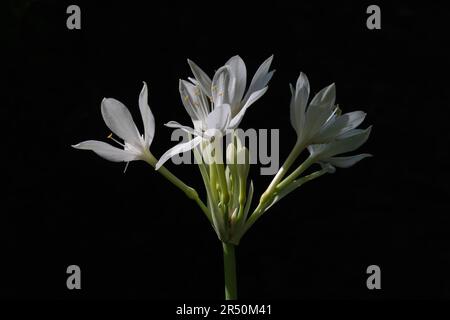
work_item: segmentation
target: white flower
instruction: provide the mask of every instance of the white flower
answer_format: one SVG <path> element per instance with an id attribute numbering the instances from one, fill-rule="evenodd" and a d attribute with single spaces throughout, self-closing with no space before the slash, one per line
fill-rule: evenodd
<path id="1" fill-rule="evenodd" d="M 135 123 L 128 109 L 119 101 L 112 98 L 104 98 L 101 104 L 101 110 L 104 121 L 111 131 L 119 137 L 124 140 L 123 144 L 113 138 L 111 133 L 109 137 L 123 147 L 118 148 L 102 141 L 90 140 L 73 145 L 74 148 L 93 151 L 100 156 L 110 161 L 119 162 L 128 162 L 136 160 L 144 160 L 154 164 L 156 160 L 150 152 L 149 148 L 153 139 L 155 130 L 155 122 L 154 117 L 148 105 L 148 95 L 146 83 L 144 81 L 144 85 L 139 97 L 139 107 L 144 126 L 144 135 L 140 135 Z"/>
<path id="2" fill-rule="evenodd" d="M 230 105 L 231 113 L 231 118 L 229 126 L 232 129 L 236 128 L 240 123 L 248 107 L 260 98 L 266 92 L 268 83 L 273 75 L 274 71 L 269 71 L 273 56 L 270 57 L 263 62 L 258 69 L 255 74 L 246 93 L 245 91 L 247 80 L 247 73 L 244 61 L 237 55 L 229 59 L 224 66 L 218 69 L 215 73 L 212 81 L 203 70 L 198 67 L 192 60 L 187 60 L 196 79 L 190 79 L 194 84 L 198 86 L 205 95 L 211 99 L 213 106 L 218 106 L 224 104 Z M 192 99 L 190 105 L 185 106 L 187 109 L 197 104 L 189 90 L 189 86 L 181 92 L 183 101 L 186 96 Z M 187 113 L 191 114 L 189 109 Z"/>
<path id="3" fill-rule="evenodd" d="M 235 129 L 240 123 L 248 107 L 261 97 L 267 90 L 267 84 L 272 76 L 274 71 L 269 72 L 272 56 L 262 63 L 255 74 L 248 89 L 245 94 L 247 73 L 244 61 L 238 56 L 234 56 L 222 67 L 217 70 L 212 80 L 193 61 L 187 60 L 196 79 L 190 77 L 190 81 L 180 80 L 179 89 L 182 101 L 185 108 L 192 120 L 194 128 L 182 125 L 172 120 L 165 126 L 181 129 L 193 135 L 193 139 L 185 143 L 179 144 L 168 150 L 159 160 L 155 168 L 157 169 L 174 155 L 188 151 L 194 148 L 204 140 L 209 141 L 213 136 L 218 137 L 225 135 L 228 129 Z"/>
<path id="4" fill-rule="evenodd" d="M 173 147 L 164 153 L 156 164 L 155 169 L 157 170 L 170 158 L 177 154 L 186 152 L 198 146 L 203 140 L 210 141 L 214 137 L 219 138 L 224 135 L 229 124 L 230 120 L 230 106 L 226 104 L 217 107 L 202 120 L 202 125 L 203 129 L 201 131 L 185 126 L 180 125 L 173 121 L 166 124 L 168 127 L 179 128 L 195 136 L 193 139 L 185 143 L 181 143 Z"/>
<path id="5" fill-rule="evenodd" d="M 339 136 L 359 126 L 363 121 L 366 115 L 363 111 L 355 111 L 341 115 L 340 110 L 335 104 L 335 98 L 336 94 L 335 85 L 333 84 L 319 91 L 308 105 L 310 90 L 309 82 L 305 74 L 301 73 L 294 89 L 291 84 L 292 97 L 290 107 L 290 113 L 291 123 L 297 133 L 298 144 L 304 147 L 311 144 L 317 144 L 330 142 Z"/>
<path id="6" fill-rule="evenodd" d="M 326 168 L 331 172 L 335 172 L 335 167 L 348 168 L 363 159 L 372 155 L 370 154 L 362 154 L 351 156 L 339 157 L 335 157 L 335 155 L 354 151 L 367 141 L 371 131 L 371 126 L 364 130 L 360 129 L 354 129 L 346 132 L 340 135 L 333 141 L 329 143 L 312 145 L 308 146 L 310 156 L 314 161 L 319 163 L 322 167 Z"/>

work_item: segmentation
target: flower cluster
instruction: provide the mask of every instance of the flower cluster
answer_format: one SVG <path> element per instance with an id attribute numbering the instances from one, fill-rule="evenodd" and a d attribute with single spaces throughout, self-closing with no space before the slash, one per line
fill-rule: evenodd
<path id="1" fill-rule="evenodd" d="M 272 205 L 304 183 L 325 174 L 334 172 L 336 167 L 346 168 L 371 155 L 363 154 L 347 156 L 338 156 L 358 149 L 368 139 L 371 129 L 357 129 L 367 115 L 361 111 L 342 113 L 340 108 L 335 104 L 336 92 L 334 83 L 321 90 L 309 101 L 310 87 L 306 76 L 301 72 L 294 88 L 291 84 L 290 120 L 297 135 L 297 141 L 288 157 L 260 198 L 257 206 L 250 215 L 254 190 L 253 185 L 248 176 L 250 167 L 249 152 L 236 132 L 248 108 L 265 94 L 274 71 L 269 69 L 273 58 L 270 57 L 261 64 L 247 88 L 247 71 L 244 61 L 238 56 L 234 56 L 215 72 L 212 79 L 192 61 L 188 61 L 194 77 L 179 82 L 179 90 L 182 102 L 192 121 L 192 126 L 182 125 L 174 121 L 167 123 L 167 127 L 184 131 L 190 139 L 171 148 L 157 160 L 149 150 L 155 131 L 155 120 L 147 102 L 148 98 L 147 87 L 145 82 L 139 98 L 139 106 L 145 134 L 141 135 L 127 108 L 120 102 L 112 98 L 104 99 L 101 105 L 102 116 L 106 124 L 113 133 L 123 140 L 123 143 L 110 136 L 121 148 L 115 147 L 104 142 L 91 140 L 74 145 L 78 149 L 91 150 L 107 160 L 119 162 L 128 162 L 136 160 L 146 161 L 189 196 L 196 201 L 214 228 L 220 240 L 225 243 L 238 244 L 243 235 L 263 213 L 267 211 Z M 199 197 L 197 191 L 177 178 L 163 166 L 172 156 L 192 150 L 196 158 L 206 190 L 206 205 Z M 308 150 L 309 156 L 293 170 L 291 168 L 304 150 Z M 304 174 L 313 164 L 318 164 L 320 169 L 308 174 Z M 222 144 L 226 135 L 231 135 L 230 141 L 223 152 Z"/>

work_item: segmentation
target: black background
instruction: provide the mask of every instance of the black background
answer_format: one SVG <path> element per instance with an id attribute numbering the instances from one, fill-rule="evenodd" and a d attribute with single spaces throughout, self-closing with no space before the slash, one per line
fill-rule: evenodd
<path id="1" fill-rule="evenodd" d="M 278 69 L 265 96 L 249 109 L 241 128 L 280 128 L 281 160 L 286 157 L 296 138 L 289 121 L 289 82 L 295 82 L 300 71 L 307 73 L 314 93 L 334 81 L 337 86 L 337 101 L 345 111 L 363 110 L 369 113 L 363 127 L 373 124 L 372 136 L 360 150 L 375 155 L 350 169 L 343 169 L 307 184 L 271 209 L 245 236 L 237 249 L 239 298 L 342 298 L 347 299 L 450 298 L 450 232 L 448 168 L 448 82 L 443 71 L 448 58 L 445 8 L 427 2 L 426 7 L 404 3 L 380 4 L 382 12 L 382 30 L 366 29 L 366 8 L 370 3 L 349 3 L 321 4 L 317 1 L 273 2 L 269 4 L 215 3 L 116 3 L 77 2 L 82 12 L 81 30 L 66 29 L 67 3 L 56 1 L 8 1 L 3 71 L 7 77 L 6 96 L 1 108 L 3 135 L 3 204 L 0 216 L 1 273 L 0 296 L 11 298 L 63 298 L 221 299 L 223 295 L 222 246 L 198 207 L 144 163 L 132 162 L 124 175 L 123 165 L 106 161 L 91 153 L 72 149 L 69 145 L 88 139 L 105 140 L 109 132 L 101 117 L 100 104 L 102 97 L 115 97 L 127 105 L 135 118 L 139 119 L 137 100 L 144 80 L 149 84 L 149 104 L 156 118 L 156 137 L 150 149 L 157 157 L 175 143 L 170 141 L 171 130 L 162 125 L 170 120 L 190 123 L 178 96 L 178 79 L 191 75 L 185 58 L 191 58 L 210 74 L 234 54 L 242 56 L 251 75 L 265 58 L 274 53 L 273 68 Z M 195 166 L 169 166 L 173 172 L 203 193 L 200 175 Z M 366 268 L 373 263 L 382 267 L 382 291 L 368 291 Z M 66 289 L 66 268 L 75 263 L 82 269 L 82 291 Z M 271 180 L 254 168 L 251 173 L 259 196 Z"/>

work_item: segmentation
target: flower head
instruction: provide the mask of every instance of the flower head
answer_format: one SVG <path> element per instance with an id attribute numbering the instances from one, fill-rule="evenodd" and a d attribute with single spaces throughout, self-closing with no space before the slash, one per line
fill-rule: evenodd
<path id="1" fill-rule="evenodd" d="M 254 76 L 246 93 L 245 93 L 247 78 L 246 66 L 243 60 L 238 56 L 233 56 L 222 67 L 217 70 L 212 81 L 207 74 L 192 61 L 188 61 L 195 78 L 189 78 L 190 81 L 180 80 L 179 89 L 183 104 L 193 123 L 194 128 L 182 125 L 175 121 L 170 121 L 166 126 L 183 130 L 194 136 L 192 140 L 177 145 L 170 149 L 161 157 L 156 165 L 156 170 L 169 159 L 176 154 L 188 151 L 196 147 L 204 140 L 209 141 L 213 137 L 222 137 L 228 129 L 234 129 L 238 127 L 247 109 L 267 91 L 267 85 L 274 72 L 269 70 L 273 55 L 265 60 L 258 69 Z"/>
<path id="2" fill-rule="evenodd" d="M 336 90 L 334 83 L 326 87 L 317 93 L 308 105 L 310 90 L 309 81 L 305 74 L 300 73 L 295 88 L 291 86 L 292 95 L 290 108 L 291 112 L 291 123 L 296 131 L 298 139 L 298 143 L 304 146 L 312 144 L 326 143 L 332 141 L 337 137 L 359 126 L 363 121 L 366 115 L 363 111 L 358 111 L 342 114 L 338 106 L 335 105 Z"/>
<path id="3" fill-rule="evenodd" d="M 153 139 L 155 130 L 155 122 L 154 117 L 148 105 L 148 93 L 145 81 L 139 97 L 139 107 L 144 126 L 144 135 L 140 135 L 136 125 L 132 118 L 131 114 L 124 104 L 117 100 L 112 98 L 104 98 L 101 104 L 101 110 L 104 121 L 111 131 L 125 141 L 122 143 L 112 138 L 112 133 L 109 137 L 119 144 L 123 148 L 118 148 L 102 141 L 90 140 L 73 145 L 74 148 L 93 151 L 100 156 L 110 161 L 119 162 L 128 162 L 138 160 L 145 160 L 154 165 L 157 161 L 150 152 L 149 148 Z"/>
<path id="4" fill-rule="evenodd" d="M 364 130 L 354 129 L 361 124 L 365 118 L 366 114 L 361 111 L 356 111 L 342 114 L 340 108 L 335 104 L 336 92 L 334 83 L 326 87 L 317 93 L 308 105 L 310 90 L 309 81 L 305 74 L 300 73 L 295 88 L 291 86 L 292 97 L 290 106 L 291 116 L 291 123 L 297 134 L 297 145 L 299 149 L 307 147 L 313 159 L 334 173 L 335 167 L 339 167 L 346 168 L 371 155 L 368 154 L 362 154 L 354 156 L 344 157 L 333 157 L 336 155 L 348 152 L 353 151 L 359 147 L 367 140 L 371 130 L 371 127 Z"/>
<path id="5" fill-rule="evenodd" d="M 334 156 L 344 153 L 354 151 L 367 141 L 372 128 L 371 126 L 364 130 L 360 129 L 354 129 L 346 132 L 340 135 L 333 141 L 326 144 L 319 144 L 307 146 L 311 157 L 323 167 L 328 169 L 331 173 L 335 171 L 335 167 L 346 168 L 352 166 L 364 158 L 372 156 L 371 154 L 361 154 L 352 156 L 336 157 Z"/>
<path id="6" fill-rule="evenodd" d="M 208 77 L 206 73 L 192 61 L 188 59 L 188 62 L 194 75 L 195 79 L 190 79 L 194 85 L 197 85 L 201 90 L 212 102 L 214 106 L 225 104 L 230 105 L 231 117 L 229 126 L 232 130 L 239 125 L 248 107 L 260 98 L 266 92 L 268 83 L 273 76 L 274 70 L 269 71 L 273 56 L 270 57 L 262 63 L 256 72 L 249 86 L 247 92 L 245 92 L 247 81 L 247 73 L 245 64 L 241 57 L 237 55 L 231 58 L 220 68 L 216 71 L 212 80 Z"/>

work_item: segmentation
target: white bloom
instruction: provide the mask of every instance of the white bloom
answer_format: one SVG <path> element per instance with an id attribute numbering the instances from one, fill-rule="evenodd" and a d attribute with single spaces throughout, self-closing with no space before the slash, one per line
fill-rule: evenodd
<path id="1" fill-rule="evenodd" d="M 335 98 L 336 94 L 335 85 L 333 84 L 323 89 L 317 93 L 308 105 L 310 90 L 309 82 L 305 74 L 301 73 L 294 89 L 291 85 L 292 96 L 290 108 L 290 113 L 291 123 L 297 133 L 298 140 L 298 144 L 305 146 L 312 144 L 317 144 L 330 142 L 339 136 L 359 126 L 363 121 L 366 115 L 363 111 L 355 111 L 341 115 L 340 110 L 335 104 Z"/>
<path id="2" fill-rule="evenodd" d="M 119 101 L 112 98 L 104 98 L 101 104 L 101 110 L 104 121 L 111 131 L 119 137 L 124 140 L 123 144 L 111 138 L 123 148 L 118 148 L 102 141 L 90 140 L 73 145 L 74 148 L 93 151 L 100 156 L 110 161 L 119 162 L 128 162 L 136 160 L 146 160 L 153 164 L 157 161 L 150 152 L 149 148 L 153 139 L 155 130 L 155 122 L 154 117 L 148 105 L 148 96 L 147 87 L 144 81 L 144 85 L 139 97 L 139 107 L 144 126 L 144 135 L 140 135 L 136 125 L 128 109 Z"/>
<path id="3" fill-rule="evenodd" d="M 174 121 L 170 121 L 166 126 L 181 129 L 196 137 L 188 142 L 179 144 L 170 149 L 161 157 L 156 165 L 156 170 L 174 155 L 188 151 L 194 148 L 204 140 L 208 141 L 214 136 L 219 137 L 225 135 L 228 129 L 235 129 L 240 123 L 248 107 L 261 97 L 267 90 L 267 84 L 271 78 L 274 71 L 269 72 L 272 56 L 262 63 L 255 74 L 248 89 L 245 94 L 247 73 L 244 61 L 238 56 L 234 56 L 222 67 L 217 70 L 212 81 L 206 73 L 193 62 L 188 60 L 190 66 L 195 78 L 189 78 L 190 82 L 180 79 L 179 89 L 182 101 L 185 108 L 192 120 L 194 128 L 182 125 Z"/>
<path id="4" fill-rule="evenodd" d="M 266 92 L 268 83 L 273 75 L 274 71 L 269 71 L 273 56 L 270 57 L 263 62 L 258 69 L 255 74 L 246 93 L 245 91 L 247 80 L 247 73 L 244 61 L 237 55 L 229 59 L 224 66 L 218 69 L 215 73 L 212 81 L 203 70 L 198 67 L 192 60 L 187 60 L 196 79 L 190 79 L 193 83 L 198 85 L 201 90 L 213 102 L 213 107 L 225 104 L 230 105 L 231 113 L 230 128 L 233 129 L 239 125 L 248 107 L 260 98 Z M 195 99 L 190 102 L 195 106 Z M 182 99 L 187 96 L 182 93 Z M 188 91 L 188 98 L 192 97 Z"/>
<path id="5" fill-rule="evenodd" d="M 220 136 L 224 135 L 229 124 L 230 120 L 230 105 L 225 104 L 215 108 L 212 112 L 207 115 L 205 119 L 202 119 L 202 131 L 185 126 L 183 126 L 173 121 L 166 124 L 168 127 L 179 128 L 195 136 L 193 139 L 185 143 L 181 143 L 173 147 L 164 153 L 156 164 L 155 169 L 157 170 L 169 159 L 175 155 L 181 153 L 191 150 L 199 145 L 204 140 L 209 141 L 214 137 L 220 138 Z"/>
<path id="6" fill-rule="evenodd" d="M 340 135 L 333 141 L 331 143 L 311 145 L 307 147 L 311 155 L 310 156 L 323 167 L 329 169 L 330 172 L 335 172 L 335 167 L 348 168 L 363 159 L 372 155 L 368 154 L 362 154 L 351 156 L 339 157 L 335 157 L 335 155 L 354 151 L 367 141 L 371 131 L 371 126 L 364 130 L 355 129 L 348 131 Z"/>

